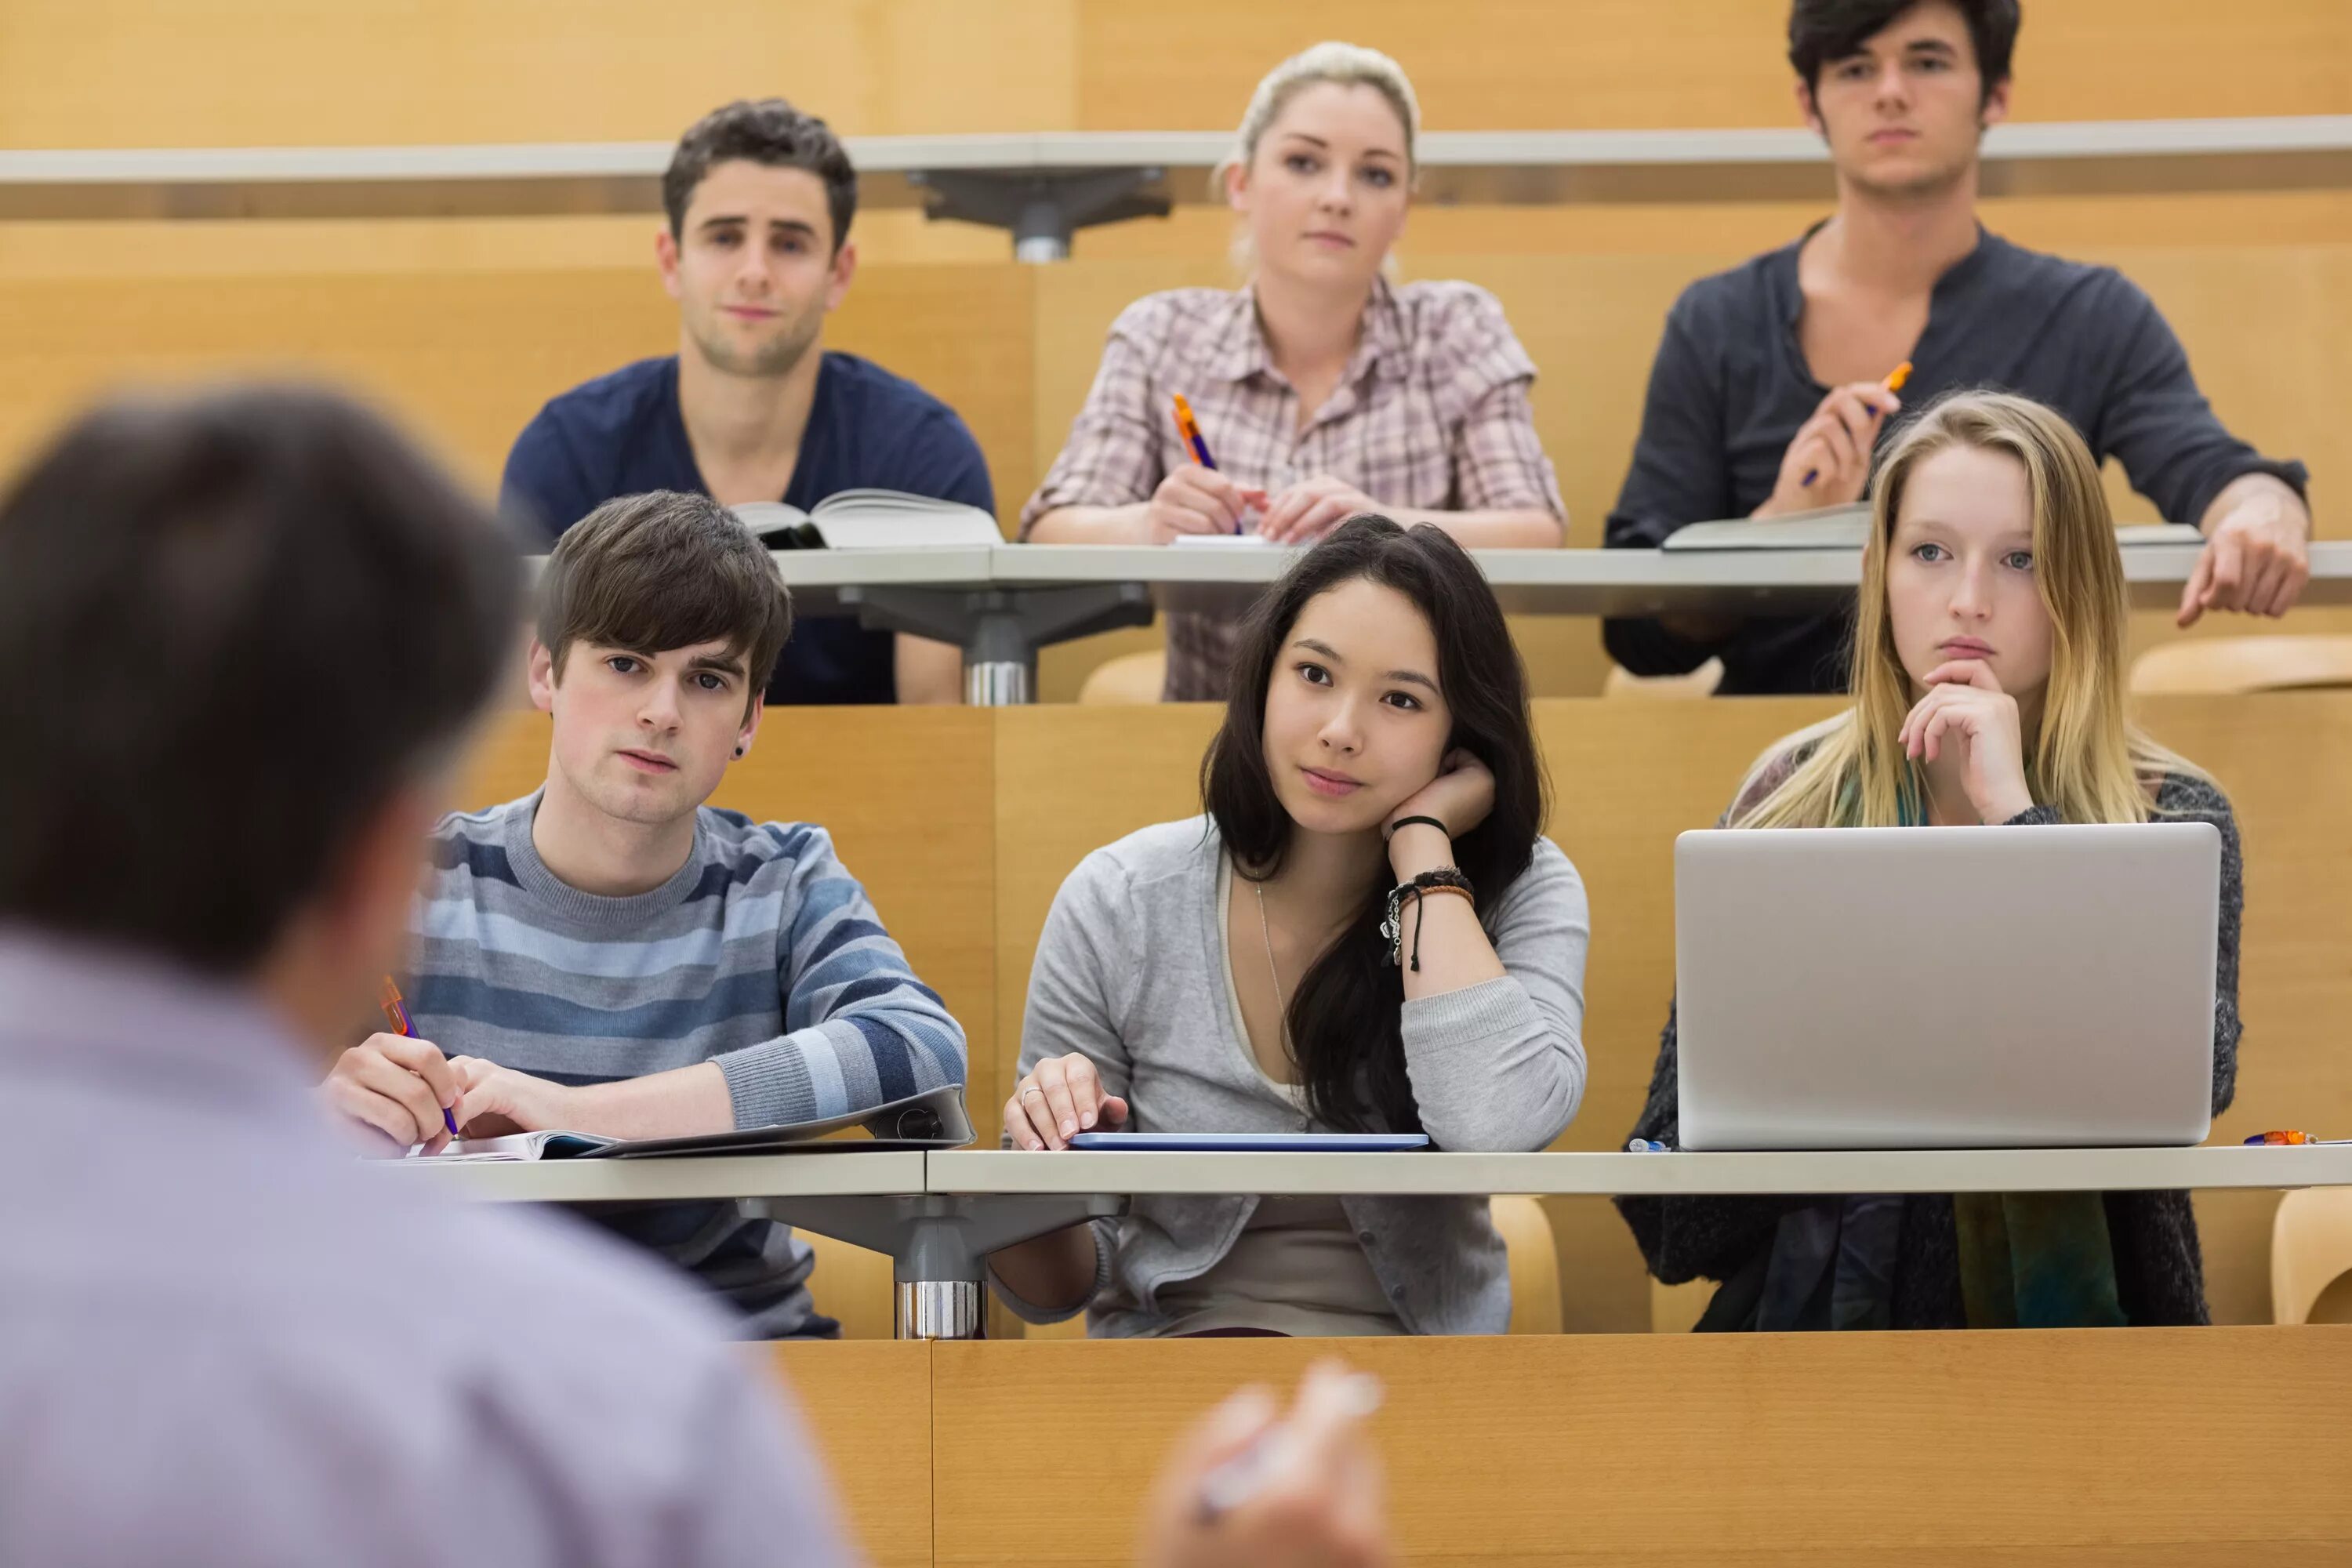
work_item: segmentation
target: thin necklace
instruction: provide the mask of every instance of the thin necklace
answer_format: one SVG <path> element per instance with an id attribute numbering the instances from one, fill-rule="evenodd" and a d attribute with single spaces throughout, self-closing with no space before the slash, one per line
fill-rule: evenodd
<path id="1" fill-rule="evenodd" d="M 1265 900 L 1263 883 L 1254 881 L 1252 885 L 1255 890 L 1270 975 L 1276 993 L 1279 1017 L 1284 1039 L 1287 1041 L 1286 1001 L 1276 960 Z"/>

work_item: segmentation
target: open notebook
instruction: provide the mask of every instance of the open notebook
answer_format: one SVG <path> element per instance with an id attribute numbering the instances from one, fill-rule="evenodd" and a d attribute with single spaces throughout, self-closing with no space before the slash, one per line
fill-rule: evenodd
<path id="1" fill-rule="evenodd" d="M 839 549 L 990 544 L 1003 542 L 996 521 L 991 514 L 962 503 L 882 489 L 860 489 L 841 491 L 822 500 L 811 512 L 779 502 L 742 503 L 730 509 L 771 549 L 829 548 Z"/>
<path id="2" fill-rule="evenodd" d="M 1661 548 L 1669 552 L 1740 551 L 1832 550 L 1860 551 L 1867 540 L 1873 509 L 1864 503 L 1764 519 L 1738 519 L 1692 523 L 1669 535 Z M 2115 531 L 2120 545 L 2202 543 L 2202 536 L 2192 525 L 2179 523 L 2120 526 Z"/>
<path id="3" fill-rule="evenodd" d="M 834 1118 L 680 1138 L 625 1141 L 570 1131 L 544 1131 L 453 1142 L 436 1155 L 411 1155 L 420 1162 L 509 1162 L 732 1153 L 770 1153 L 947 1149 L 971 1144 L 974 1138 L 960 1089 L 950 1086 L 896 1100 L 877 1108 Z M 866 1136 L 831 1136 L 861 1130 Z"/>

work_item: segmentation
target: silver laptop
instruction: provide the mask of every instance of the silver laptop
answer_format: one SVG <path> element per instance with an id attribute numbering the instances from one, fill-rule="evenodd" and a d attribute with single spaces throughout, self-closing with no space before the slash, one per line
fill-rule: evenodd
<path id="1" fill-rule="evenodd" d="M 2209 1132 L 2221 837 L 2209 822 L 2142 825 L 1689 832 L 1675 844 L 1680 1146 L 1694 1150 L 2140 1145 L 2194 1145 Z"/>

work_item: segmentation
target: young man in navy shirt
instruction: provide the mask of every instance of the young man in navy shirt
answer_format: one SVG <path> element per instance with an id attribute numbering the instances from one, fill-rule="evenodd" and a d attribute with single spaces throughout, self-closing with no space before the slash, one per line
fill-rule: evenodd
<path id="1" fill-rule="evenodd" d="M 918 386 L 857 356 L 822 349 L 824 320 L 847 294 L 857 256 L 847 237 L 856 205 L 856 175 L 845 152 L 823 121 L 775 99 L 734 102 L 708 115 L 683 136 L 662 181 L 667 226 L 656 243 L 662 282 L 681 309 L 679 353 L 633 363 L 551 400 L 516 439 L 502 481 L 508 501 L 545 524 L 551 539 L 611 498 L 661 489 L 703 492 L 728 505 L 778 500 L 807 510 L 840 490 L 873 487 L 958 501 L 993 512 L 992 489 L 981 449 L 956 412 Z M 786 703 L 957 702 L 961 695 L 961 656 L 953 647 L 824 618 L 798 626 L 770 680 L 769 701 Z"/>
<path id="2" fill-rule="evenodd" d="M 1798 108 L 1828 145 L 1839 192 L 1835 214 L 1792 244 L 1691 286 L 1674 307 L 1655 361 L 1633 462 L 1605 531 L 1609 546 L 1651 548 L 1690 521 L 1783 513 L 1853 501 L 1865 493 L 1873 451 L 1897 415 L 1955 387 L 1989 384 L 2032 397 L 2065 414 L 2101 459 L 2112 455 L 2168 520 L 2197 523 L 2209 541 L 2179 606 L 2183 626 L 2212 609 L 2282 616 L 2307 582 L 2310 526 L 2302 464 L 2266 458 L 2224 428 L 2198 388 L 2179 342 L 2147 296 L 2116 271 L 2028 251 L 1984 231 L 1977 216 L 1980 134 L 2007 113 L 2020 0 L 1793 0 L 1789 33 Z M 1616 661 L 1638 675 L 1683 673 L 1719 655 L 1724 694 L 1843 691 L 1851 610 L 1802 618 L 1692 616 L 1606 622 L 1603 638 Z M 1883 380 L 1905 360 L 1915 367 L 1898 399 Z"/>

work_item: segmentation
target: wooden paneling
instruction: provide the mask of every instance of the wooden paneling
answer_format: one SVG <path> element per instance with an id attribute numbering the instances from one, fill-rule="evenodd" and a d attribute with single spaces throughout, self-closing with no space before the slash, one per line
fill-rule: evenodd
<path id="1" fill-rule="evenodd" d="M 782 1342 L 745 1349 L 746 1360 L 781 1384 L 819 1451 L 840 1516 L 874 1568 L 919 1568 L 932 1562 L 932 1513 L 928 1458 L 933 1417 L 930 1346 L 922 1342 Z M 793 1543 L 779 1542 L 777 1562 L 791 1562 Z"/>
<path id="2" fill-rule="evenodd" d="M 1782 5 L 1752 0 L 1479 0 L 1448 8 L 1441 26 L 1416 0 L 1210 0 L 1174 8 L 1125 0 L 839 0 L 822 7 L 719 0 L 681 12 L 607 0 L 359 0 L 329 7 L 288 0 L 196 0 L 164 7 L 131 0 L 17 0 L 0 14 L 0 145 L 123 147 L 669 139 L 706 110 L 732 97 L 783 92 L 848 132 L 873 134 L 1069 129 L 1232 129 L 1261 75 L 1284 56 L 1322 37 L 1349 38 L 1391 51 L 1412 75 L 1427 124 L 1460 130 L 1793 123 Z M 2352 112 L 2352 22 L 2336 0 L 2257 0 L 2221 9 L 2200 0 L 2071 0 L 2030 8 L 2018 52 L 2018 117 L 2039 120 Z"/>
<path id="3" fill-rule="evenodd" d="M 997 0 L 980 7 L 942 0 L 839 0 L 821 5 L 719 0 L 684 10 L 608 0 L 359 0 L 326 6 L 298 0 L 192 0 L 163 6 L 135 0 L 16 0 L 0 13 L 0 145 L 114 147 L 668 140 L 709 109 L 732 98 L 782 93 L 824 115 L 844 133 L 926 133 L 1065 128 L 1072 124 L 1072 60 L 1066 0 Z"/>
<path id="4" fill-rule="evenodd" d="M 0 371 L 20 393 L 0 409 L 0 468 L 9 466 L 87 398 L 121 384 L 264 373 L 331 378 L 375 399 L 433 443 L 479 487 L 494 486 L 514 437 L 546 399 L 633 359 L 676 350 L 677 318 L 649 265 L 633 270 L 405 271 L 269 276 L 15 279 L 5 285 L 12 328 L 0 342 Z M 830 346 L 866 354 L 956 406 L 990 456 L 999 491 L 1016 507 L 1034 480 L 1023 457 L 1031 449 L 1030 272 L 1009 261 L 978 268 L 868 268 L 827 329 Z"/>
<path id="5" fill-rule="evenodd" d="M 1441 26 L 1417 0 L 1301 0 L 1274 7 L 1242 0 L 1206 0 L 1171 11 L 1119 0 L 1079 0 L 1078 112 L 1088 128 L 1232 128 L 1256 82 L 1278 59 L 1320 38 L 1346 38 L 1391 52 L 1411 75 L 1429 127 L 1494 129 L 1778 125 L 1795 122 L 1785 31 L 1787 5 L 1750 0 L 1491 0 L 1447 8 Z M 2200 0 L 2072 0 L 2028 6 L 2016 56 L 2018 119 L 2047 120 L 2352 112 L 2352 21 L 2337 0 L 2260 0 L 2221 9 Z"/>
<path id="6" fill-rule="evenodd" d="M 1346 1359 L 1383 1380 L 1388 1399 L 1371 1426 L 1387 1474 L 1389 1515 L 1402 1559 L 1444 1564 L 1896 1562 L 1934 1564 L 2222 1564 L 2254 1550 L 2335 1545 L 2352 1536 L 2352 1495 L 2342 1487 L 2347 1447 L 2329 1429 L 2281 1413 L 2331 1410 L 2352 1394 L 2352 1328 L 2262 1329 L 2000 1334 L 1503 1338 L 1349 1342 Z M 1124 1541 L 1148 1481 L 1184 1428 L 1238 1384 L 1289 1385 L 1328 1344 L 1228 1342 L 941 1343 L 934 1348 L 936 1562 L 943 1565 L 1092 1563 L 1104 1560 L 1103 1521 Z M 1035 1478 L 1083 1475 L 1087 1529 L 1041 1528 Z M 1115 1400 L 1073 1410 L 1069 1389 L 1116 1389 Z"/>
<path id="7" fill-rule="evenodd" d="M 992 1056 L 995 945 L 992 934 L 993 751 L 991 713 L 972 709 L 801 708 L 772 710 L 751 757 L 732 765 L 710 803 L 755 818 L 814 822 L 829 829 L 845 867 L 860 880 L 918 976 L 937 990 L 968 1033 L 975 1074 Z M 498 715 L 478 742 L 461 788 L 460 809 L 474 809 L 530 793 L 545 780 L 548 719 L 532 710 Z"/>

